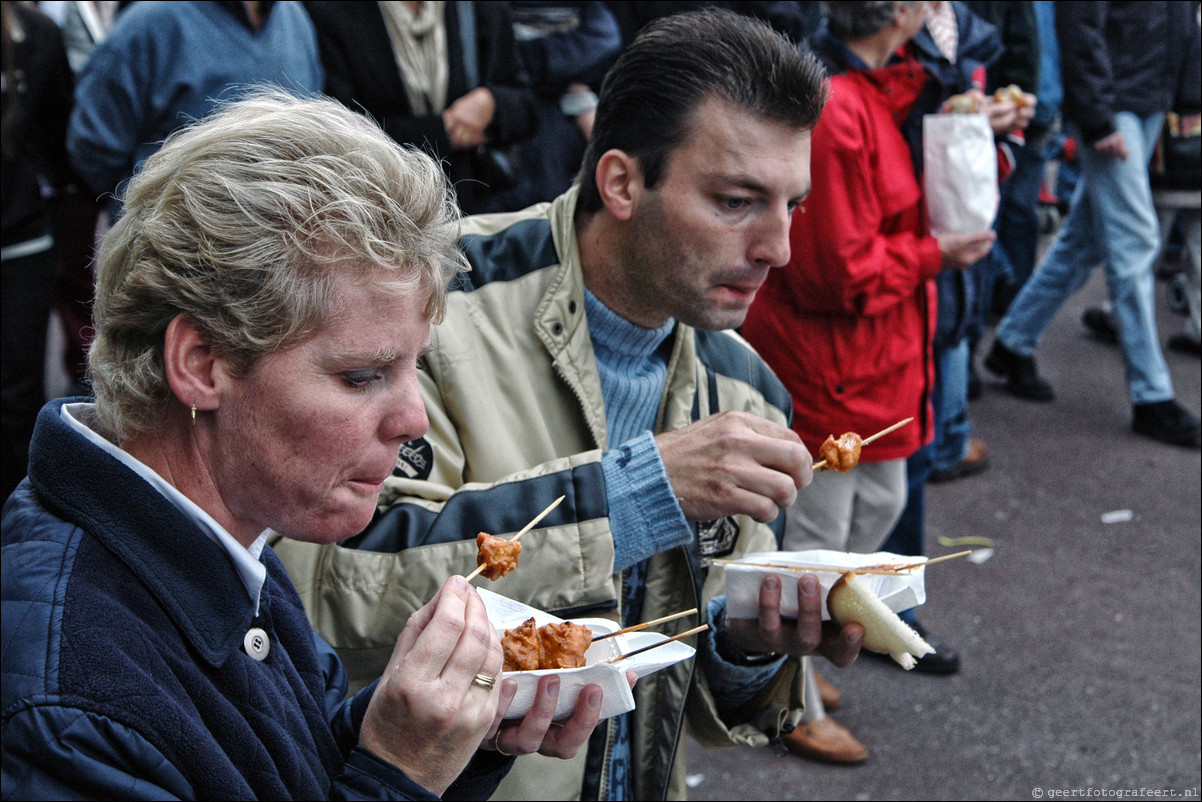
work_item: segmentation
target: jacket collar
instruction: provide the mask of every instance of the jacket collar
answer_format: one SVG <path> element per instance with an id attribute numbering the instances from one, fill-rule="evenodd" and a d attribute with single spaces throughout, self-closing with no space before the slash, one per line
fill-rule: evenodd
<path id="1" fill-rule="evenodd" d="M 61 406 L 79 399 L 57 399 L 40 411 L 30 450 L 30 481 L 47 507 L 88 532 L 130 569 L 207 663 L 218 668 L 237 649 L 254 616 L 243 585 L 227 555 L 169 501 L 121 463 L 75 431 L 61 419 Z"/>
<path id="2" fill-rule="evenodd" d="M 900 124 L 909 113 L 930 75 L 922 64 L 903 51 L 891 57 L 890 62 L 881 68 L 872 69 L 842 41 L 830 34 L 824 23 L 813 38 L 813 49 L 832 74 L 852 76 L 849 79 L 867 83 L 875 89 L 877 97 L 889 110 L 894 119 Z"/>
<path id="3" fill-rule="evenodd" d="M 972 73 L 979 67 L 989 67 L 1002 55 L 1004 48 L 995 26 L 975 14 L 961 2 L 952 2 L 957 22 L 958 37 L 957 64 L 951 65 L 941 54 L 927 28 L 923 27 L 910 43 L 918 59 L 928 66 L 949 88 L 949 93 L 966 91 L 971 88 Z"/>
<path id="4" fill-rule="evenodd" d="M 551 203 L 548 216 L 560 264 L 536 308 L 533 324 L 550 355 L 556 372 L 571 388 L 579 400 L 590 430 L 598 447 L 605 448 L 609 445 L 602 388 L 585 312 L 583 275 L 574 223 L 579 187 L 574 186 Z M 696 352 L 693 329 L 677 320 L 664 390 L 667 399 L 676 399 L 678 403 L 661 409 L 656 431 L 683 426 L 691 421 L 689 404 L 681 405 L 679 399 L 693 399 L 698 384 L 693 368 Z"/>

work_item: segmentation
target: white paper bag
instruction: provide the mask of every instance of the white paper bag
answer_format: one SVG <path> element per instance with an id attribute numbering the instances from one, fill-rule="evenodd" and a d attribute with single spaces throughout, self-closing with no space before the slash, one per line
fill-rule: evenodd
<path id="1" fill-rule="evenodd" d="M 999 204 L 997 157 L 992 130 L 984 114 L 945 113 L 923 116 L 924 191 L 928 209 L 931 234 L 936 235 L 948 233 L 973 233 L 989 229 L 993 224 Z"/>

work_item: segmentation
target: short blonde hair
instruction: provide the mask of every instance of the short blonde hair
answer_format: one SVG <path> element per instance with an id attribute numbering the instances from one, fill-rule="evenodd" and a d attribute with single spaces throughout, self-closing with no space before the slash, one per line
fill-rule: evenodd
<path id="1" fill-rule="evenodd" d="M 209 343 L 244 376 L 260 356 L 295 345 L 316 333 L 338 310 L 332 306 L 334 278 L 347 272 L 395 291 L 427 295 L 426 313 L 434 323 L 442 319 L 448 282 L 467 265 L 457 248 L 459 212 L 440 166 L 421 152 L 398 145 L 372 121 L 327 98 L 301 98 L 269 88 L 230 103 L 216 113 L 172 135 L 127 186 L 123 214 L 101 245 L 94 316 L 96 333 L 88 360 L 101 426 L 119 442 L 157 422 L 171 396 L 163 364 L 164 335 L 169 322 L 182 312 L 194 319 Z"/>

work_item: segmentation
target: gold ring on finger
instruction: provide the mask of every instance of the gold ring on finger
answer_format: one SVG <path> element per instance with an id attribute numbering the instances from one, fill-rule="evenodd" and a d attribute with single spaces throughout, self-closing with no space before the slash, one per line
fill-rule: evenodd
<path id="1" fill-rule="evenodd" d="M 492 689 L 495 685 L 496 681 L 496 677 L 489 676 L 478 672 L 472 680 L 472 684 L 482 688 L 487 691 Z"/>
<path id="2" fill-rule="evenodd" d="M 508 757 L 513 757 L 515 754 L 506 752 L 500 747 L 499 741 L 502 731 L 499 727 L 495 736 L 493 746 L 495 751 L 496 751 L 503 756 Z"/>

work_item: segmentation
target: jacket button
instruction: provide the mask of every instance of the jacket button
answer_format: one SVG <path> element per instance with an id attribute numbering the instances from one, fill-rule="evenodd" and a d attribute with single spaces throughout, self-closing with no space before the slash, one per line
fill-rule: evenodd
<path id="1" fill-rule="evenodd" d="M 255 627 L 249 630 L 244 637 L 244 649 L 249 656 L 258 661 L 261 661 L 266 659 L 270 650 L 270 642 L 267 634 L 263 629 Z"/>
<path id="2" fill-rule="evenodd" d="M 839 384 L 841 385 L 837 385 L 835 389 L 836 393 L 841 394 L 845 392 L 843 385 Z"/>
<path id="3" fill-rule="evenodd" d="M 552 333 L 557 337 L 561 336 L 564 332 L 564 327 L 562 323 L 558 321 L 552 322 L 551 329 Z"/>
<path id="4" fill-rule="evenodd" d="M 569 300 L 568 310 L 570 314 L 575 314 L 577 308 L 577 304 L 575 300 Z"/>

